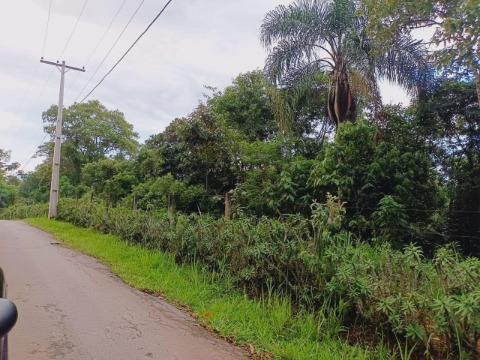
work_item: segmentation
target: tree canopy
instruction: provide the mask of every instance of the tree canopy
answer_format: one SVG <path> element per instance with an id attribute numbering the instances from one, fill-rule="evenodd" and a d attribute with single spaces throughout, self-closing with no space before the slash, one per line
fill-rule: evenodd
<path id="1" fill-rule="evenodd" d="M 440 68 L 448 72 L 455 72 L 463 74 L 467 71 L 476 79 L 476 90 L 479 104 L 480 102 L 480 7 L 477 0 L 420 0 L 416 1 L 388 0 L 363 0 L 365 7 L 365 12 L 370 18 L 368 26 L 370 32 L 377 42 L 382 44 L 391 42 L 400 34 L 409 34 L 413 30 L 421 28 L 433 28 L 433 34 L 430 41 L 433 46 L 434 63 Z"/>
<path id="2" fill-rule="evenodd" d="M 125 120 L 124 115 L 118 110 L 109 110 L 98 101 L 90 101 L 86 103 L 75 104 L 64 110 L 63 121 L 62 168 L 62 172 L 68 174 L 75 183 L 79 183 L 82 166 L 88 163 L 106 158 L 113 158 L 124 159 L 131 158 L 138 150 L 137 134 L 133 130 L 133 126 Z M 53 105 L 46 111 L 42 115 L 45 130 L 53 140 L 57 115 L 57 106 Z M 40 153 L 49 156 L 53 155 L 53 147 L 51 142 L 47 142 L 40 149 Z"/>
<path id="3" fill-rule="evenodd" d="M 269 52 L 265 68 L 266 73 L 273 82 L 282 86 L 293 86 L 304 83 L 319 73 L 328 73 L 328 84 L 325 86 L 328 92 L 328 100 L 327 109 L 330 120 L 337 126 L 346 121 L 355 121 L 357 114 L 358 98 L 362 95 L 370 97 L 374 112 L 378 116 L 381 104 L 381 99 L 378 87 L 378 79 L 386 79 L 399 84 L 412 91 L 416 90 L 426 82 L 429 72 L 425 49 L 421 42 L 404 33 L 398 33 L 388 45 L 377 46 L 367 31 L 368 23 L 368 16 L 359 14 L 360 8 L 357 1 L 349 0 L 322 1 L 318 0 L 298 0 L 287 6 L 280 5 L 266 15 L 261 30 L 261 40 Z"/>

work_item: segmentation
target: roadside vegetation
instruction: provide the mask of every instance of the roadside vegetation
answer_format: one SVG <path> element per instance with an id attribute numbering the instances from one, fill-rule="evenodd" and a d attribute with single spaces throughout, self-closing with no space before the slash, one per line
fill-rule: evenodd
<path id="1" fill-rule="evenodd" d="M 322 325 L 314 314 L 303 312 L 293 313 L 290 302 L 271 293 L 265 293 L 257 300 L 251 300 L 233 286 L 232 279 L 205 271 L 195 263 L 189 266 L 177 264 L 173 255 L 124 242 L 116 236 L 102 234 L 94 230 L 84 229 L 62 222 L 48 220 L 44 218 L 26 219 L 30 224 L 50 233 L 69 246 L 97 258 L 111 268 L 113 272 L 130 285 L 147 292 L 160 295 L 174 303 L 192 310 L 198 320 L 221 335 L 244 346 L 255 358 L 268 359 L 272 355 L 279 358 L 293 359 L 366 359 L 371 357 L 388 358 L 388 352 L 380 350 L 366 350 L 359 347 L 351 346 L 340 340 L 328 324 Z"/>
<path id="2" fill-rule="evenodd" d="M 96 238 L 104 239 L 101 235 L 66 225 L 39 219 L 28 220 L 74 246 L 109 263 L 113 270 L 134 267 L 136 272 L 125 275 L 126 281 L 141 289 L 169 294 L 172 289 L 151 286 L 168 280 L 170 270 L 152 270 L 147 259 L 151 256 L 163 256 L 176 263 L 192 265 L 214 284 L 228 284 L 229 289 L 242 289 L 245 294 L 274 306 L 275 311 L 285 311 L 281 320 L 275 315 L 270 321 L 281 321 L 264 340 L 265 329 L 250 329 L 255 323 L 262 323 L 271 330 L 273 326 L 262 317 L 249 319 L 244 306 L 239 306 L 241 316 L 245 316 L 246 331 L 254 337 L 245 337 L 235 318 L 231 319 L 230 309 L 211 307 L 200 297 L 194 302 L 186 295 L 174 294 L 173 299 L 212 316 L 218 311 L 227 311 L 218 330 L 224 335 L 254 344 L 281 357 L 292 358 L 308 358 L 321 349 L 311 344 L 303 348 L 307 353 L 287 354 L 283 344 L 276 344 L 276 336 L 289 338 L 291 322 L 300 317 L 302 325 L 307 319 L 312 329 L 305 328 L 310 339 L 359 342 L 366 346 L 365 356 L 376 357 L 380 345 L 382 357 L 386 356 L 385 345 L 412 354 L 426 352 L 433 357 L 446 357 L 456 353 L 464 357 L 477 346 L 477 327 L 480 321 L 480 260 L 476 258 L 464 259 L 453 246 L 438 248 L 431 259 L 426 259 L 420 248 L 412 244 L 399 251 L 386 242 L 363 243 L 340 228 L 345 210 L 337 198 L 329 196 L 326 204 L 312 204 L 312 215 L 309 220 L 294 216 L 282 221 L 264 218 L 255 221 L 245 218 L 231 220 L 215 219 L 207 215 L 177 215 L 173 222 L 166 212 L 139 212 L 119 207 L 113 208 L 83 200 L 64 200 L 60 205 L 58 218 L 74 224 L 113 234 L 134 246 L 104 243 Z M 4 214 L 12 217 L 42 215 L 47 210 L 44 206 L 11 209 L 17 213 Z M 404 349 L 397 346 L 400 338 L 412 342 Z M 229 292 L 217 291 L 220 299 Z M 346 346 L 343 358 L 353 349 Z M 139 256 L 131 257 L 130 251 L 139 252 Z M 384 344 L 382 338 L 397 341 Z M 244 302 L 255 304 L 243 296 Z M 215 319 L 208 319 L 217 328 Z M 109 240 L 118 238 L 104 237 Z"/>
<path id="3" fill-rule="evenodd" d="M 480 64 L 478 49 L 480 9 L 473 0 L 421 0 L 406 4 L 402 1 L 298 0 L 267 13 L 259 36 L 268 53 L 264 71 L 256 70 L 238 75 L 226 89 L 207 88 L 209 93 L 189 115 L 174 119 L 164 130 L 139 143 L 137 134 L 119 110 L 109 110 L 98 101 L 72 105 L 65 110 L 62 152 L 59 220 L 115 236 L 106 237 L 62 223 L 33 220 L 29 221 L 62 237 L 61 228 L 73 238 L 65 242 L 105 261 L 129 283 L 185 304 L 222 334 L 284 358 L 317 358 L 331 353 L 343 357 L 418 359 L 477 359 L 480 355 Z M 50 140 L 37 149 L 44 161 L 28 174 L 18 170 L 19 165 L 9 162 L 9 152 L 0 150 L 0 217 L 13 219 L 46 216 L 53 148 Z M 409 105 L 383 105 L 379 87 L 384 79 L 406 88 L 413 98 Z M 45 132 L 53 139 L 57 110 L 53 105 L 42 114 Z M 183 280 L 165 280 L 183 271 L 205 281 L 206 291 Z M 429 41 L 414 38 L 417 27 L 433 27 L 436 31 Z M 174 281 L 187 285 L 182 295 L 174 292 Z M 168 267 L 155 268 L 157 259 L 168 259 Z M 95 248 L 97 236 L 106 249 Z"/>

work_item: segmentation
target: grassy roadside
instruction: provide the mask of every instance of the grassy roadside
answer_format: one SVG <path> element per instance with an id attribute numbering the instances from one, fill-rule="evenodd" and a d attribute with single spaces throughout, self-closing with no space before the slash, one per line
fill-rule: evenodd
<path id="1" fill-rule="evenodd" d="M 112 271 L 131 286 L 145 291 L 161 294 L 171 302 L 188 307 L 204 325 L 216 331 L 221 335 L 234 340 L 244 346 L 251 344 L 257 349 L 273 354 L 275 358 L 286 359 L 362 359 L 384 357 L 378 352 L 374 353 L 358 347 L 350 346 L 338 339 L 325 336 L 328 331 L 312 314 L 292 314 L 291 308 L 288 302 L 273 298 L 262 301 L 249 299 L 231 287 L 226 280 L 218 279 L 195 266 L 178 266 L 170 255 L 157 251 L 153 251 L 125 243 L 115 236 L 107 235 L 88 229 L 80 228 L 67 223 L 38 218 L 24 220 L 25 222 L 49 233 L 72 248 L 97 258 L 110 267 Z"/>

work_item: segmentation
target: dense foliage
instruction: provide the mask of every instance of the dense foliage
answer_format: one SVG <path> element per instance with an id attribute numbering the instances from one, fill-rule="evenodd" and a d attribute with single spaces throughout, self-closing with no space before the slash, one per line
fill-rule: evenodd
<path id="1" fill-rule="evenodd" d="M 0 149 L 0 209 L 5 208 L 9 206 L 14 204 L 17 197 L 18 189 L 17 190 L 18 180 L 16 177 L 11 175 L 10 173 L 15 170 L 19 167 L 19 163 L 10 163 L 10 152 L 2 149 Z"/>
<path id="2" fill-rule="evenodd" d="M 90 101 L 86 103 L 74 104 L 68 108 L 64 109 L 63 121 L 62 166 L 63 173 L 67 173 L 76 185 L 80 180 L 81 169 L 85 164 L 103 159 L 107 157 L 121 159 L 130 157 L 136 153 L 138 145 L 136 140 L 138 136 L 133 130 L 133 126 L 124 119 L 124 115 L 118 110 L 110 111 L 98 101 Z M 54 105 L 42 114 L 44 129 L 50 136 L 51 141 L 54 137 L 58 108 Z M 49 141 L 40 147 L 39 153 L 49 157 L 53 156 L 53 142 Z"/>
<path id="3" fill-rule="evenodd" d="M 431 159 L 421 147 L 413 147 L 408 143 L 412 134 L 409 128 L 395 130 L 396 139 L 388 139 L 391 129 L 387 128 L 385 139 L 377 140 L 375 128 L 361 122 L 357 124 L 344 124 L 337 133 L 336 141 L 325 148 L 324 154 L 317 163 L 311 175 L 311 181 L 321 194 L 330 192 L 339 196 L 346 203 L 347 213 L 345 227 L 366 239 L 374 238 L 383 239 L 392 244 L 402 246 L 414 241 L 428 248 L 432 239 L 426 232 L 437 230 L 436 218 L 444 209 L 441 192 Z M 394 121 L 398 120 L 393 116 Z"/>
<path id="4" fill-rule="evenodd" d="M 431 43 L 436 45 L 433 49 L 433 57 L 437 66 L 446 71 L 463 74 L 471 74 L 475 78 L 478 103 L 480 102 L 480 7 L 477 0 L 420 0 L 407 2 L 400 0 L 363 0 L 365 13 L 369 14 L 370 20 L 368 30 L 379 43 L 388 44 L 400 34 L 408 34 L 417 29 L 426 28 L 432 29 Z"/>

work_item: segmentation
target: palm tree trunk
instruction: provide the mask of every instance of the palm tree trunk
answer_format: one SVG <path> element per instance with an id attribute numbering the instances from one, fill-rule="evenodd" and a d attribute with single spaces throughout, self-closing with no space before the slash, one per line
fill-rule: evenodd
<path id="1" fill-rule="evenodd" d="M 333 123 L 335 123 L 337 127 L 342 123 L 349 121 L 355 121 L 356 113 L 355 100 L 350 87 L 347 69 L 342 62 L 333 73 L 332 76 L 332 83 L 329 90 L 328 105 L 328 114 Z"/>
<path id="2" fill-rule="evenodd" d="M 386 120 L 383 111 L 383 103 L 378 84 L 374 78 L 370 87 L 371 88 L 372 102 L 373 119 L 376 124 L 378 128 L 382 129 L 386 126 L 385 122 Z"/>
<path id="3" fill-rule="evenodd" d="M 335 101 L 335 91 L 333 86 L 332 84 L 329 88 L 328 97 L 328 104 L 327 109 L 328 111 L 328 115 L 333 124 L 338 128 L 339 122 L 339 121 L 335 112 L 335 105 L 334 107 Z"/>

